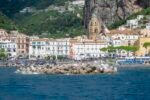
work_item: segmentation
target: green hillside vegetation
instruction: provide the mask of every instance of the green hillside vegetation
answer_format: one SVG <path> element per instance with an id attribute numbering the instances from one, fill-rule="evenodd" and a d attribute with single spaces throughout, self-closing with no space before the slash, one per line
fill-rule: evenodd
<path id="1" fill-rule="evenodd" d="M 150 15 L 150 7 L 149 7 L 145 9 L 144 9 L 141 11 L 131 15 L 126 19 L 117 21 L 108 27 L 111 29 L 113 29 L 117 28 L 122 25 L 126 23 L 127 21 L 127 20 L 136 18 L 138 15 L 146 15 L 144 16 L 149 15 Z"/>
<path id="2" fill-rule="evenodd" d="M 38 11 L 39 10 L 43 10 L 49 6 L 52 5 L 60 6 L 64 6 L 66 5 L 66 1 L 73 1 L 71 0 L 16 0 L 12 1 L 8 0 L 4 0 L 0 1 L 0 11 L 2 11 L 5 15 L 0 14 L 0 28 L 5 28 L 3 29 L 10 30 L 17 29 L 21 32 L 23 32 L 29 35 L 37 35 L 45 37 L 59 38 L 64 37 L 72 37 L 80 35 L 85 34 L 85 31 L 82 24 L 83 24 L 83 18 L 81 17 L 82 18 L 77 17 L 77 13 L 80 13 L 82 17 L 83 15 L 82 10 L 78 10 L 80 9 L 76 8 L 75 12 L 71 12 L 67 11 L 63 13 L 60 13 L 56 11 L 48 11 L 50 12 Z M 26 7 L 32 7 L 37 9 L 37 12 L 33 13 L 19 14 L 19 11 Z"/>
<path id="3" fill-rule="evenodd" d="M 62 13 L 60 13 L 56 11 L 51 11 L 47 12 L 41 12 L 30 15 L 22 16 L 21 14 L 21 18 L 19 15 L 16 21 L 20 29 L 24 32 L 29 34 L 30 35 L 44 35 L 55 38 L 65 37 L 69 35 L 71 37 L 77 36 L 80 35 L 85 34 L 85 32 L 82 23 L 82 19 L 84 18 L 79 18 L 77 17 L 77 13 L 69 12 L 69 11 Z"/>
<path id="4" fill-rule="evenodd" d="M 72 1 L 70 0 L 0 0 L 0 11 L 7 15 L 7 16 L 12 17 L 13 17 L 13 15 L 17 13 L 21 10 L 26 7 L 33 7 L 39 9 L 44 9 L 50 5 L 64 5 L 66 1 Z"/>
<path id="5" fill-rule="evenodd" d="M 0 28 L 8 30 L 12 30 L 16 29 L 16 25 L 12 22 L 14 21 L 12 21 L 6 16 L 0 12 Z"/>

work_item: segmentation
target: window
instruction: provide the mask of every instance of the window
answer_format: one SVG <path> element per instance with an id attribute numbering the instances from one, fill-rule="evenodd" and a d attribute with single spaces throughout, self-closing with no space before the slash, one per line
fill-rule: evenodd
<path id="1" fill-rule="evenodd" d="M 37 43 L 36 42 L 32 42 L 33 45 Z"/>
<path id="2" fill-rule="evenodd" d="M 33 49 L 37 48 L 35 47 L 37 46 L 32 46 Z"/>
<path id="3" fill-rule="evenodd" d="M 37 42 L 37 44 L 41 44 L 41 42 Z"/>
<path id="4" fill-rule="evenodd" d="M 98 31 L 97 27 L 94 31 L 96 34 Z"/>
<path id="5" fill-rule="evenodd" d="M 13 49 L 13 52 L 16 52 L 16 49 Z"/>
<path id="6" fill-rule="evenodd" d="M 22 45 L 22 49 L 24 49 L 24 45 Z"/>
<path id="7" fill-rule="evenodd" d="M 39 47 L 38 45 L 38 49 L 41 49 L 40 45 Z"/>

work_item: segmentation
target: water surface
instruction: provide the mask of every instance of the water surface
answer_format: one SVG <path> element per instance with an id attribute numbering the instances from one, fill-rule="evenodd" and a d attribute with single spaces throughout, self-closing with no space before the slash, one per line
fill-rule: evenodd
<path id="1" fill-rule="evenodd" d="M 150 68 L 124 68 L 118 70 L 120 71 L 116 74 L 88 75 L 73 75 L 69 76 L 63 75 L 21 75 L 13 73 L 15 69 L 5 68 L 0 68 L 0 100 L 150 100 Z"/>

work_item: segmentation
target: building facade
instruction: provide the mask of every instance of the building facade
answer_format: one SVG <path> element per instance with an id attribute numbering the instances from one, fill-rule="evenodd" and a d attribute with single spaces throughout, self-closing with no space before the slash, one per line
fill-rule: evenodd
<path id="1" fill-rule="evenodd" d="M 28 57 L 29 55 L 29 48 L 30 38 L 26 35 L 22 33 L 20 33 L 17 31 L 11 31 L 9 37 L 10 39 L 16 42 L 17 46 L 17 57 Z"/>
<path id="2" fill-rule="evenodd" d="M 29 51 L 29 55 L 30 59 L 35 59 L 40 58 L 42 59 L 49 56 L 49 57 L 54 56 L 57 58 L 59 56 L 68 57 L 69 53 L 70 46 L 69 39 L 50 39 L 52 40 L 48 39 L 34 39 L 36 40 L 32 40 L 30 43 Z"/>
<path id="3" fill-rule="evenodd" d="M 108 46 L 108 43 L 104 42 L 105 41 L 101 41 L 85 40 L 70 40 L 71 45 L 70 52 L 70 58 L 77 60 L 79 60 L 89 58 L 96 58 L 103 57 L 105 56 L 105 52 L 101 51 L 100 49 Z"/>
<path id="4" fill-rule="evenodd" d="M 17 44 L 14 42 L 4 39 L 0 40 L 0 48 L 5 50 L 5 51 L 7 54 L 8 58 L 16 58 L 17 56 Z"/>

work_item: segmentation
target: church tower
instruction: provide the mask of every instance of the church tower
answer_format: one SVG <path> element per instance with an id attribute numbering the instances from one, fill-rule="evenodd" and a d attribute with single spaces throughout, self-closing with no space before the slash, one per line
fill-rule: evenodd
<path id="1" fill-rule="evenodd" d="M 98 18 L 97 13 L 93 13 L 92 17 L 89 23 L 88 30 L 88 38 L 92 40 L 96 40 L 97 36 L 101 33 L 102 29 L 101 20 Z"/>

